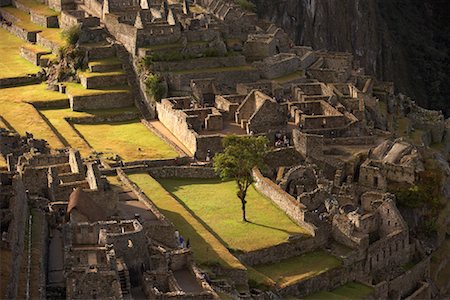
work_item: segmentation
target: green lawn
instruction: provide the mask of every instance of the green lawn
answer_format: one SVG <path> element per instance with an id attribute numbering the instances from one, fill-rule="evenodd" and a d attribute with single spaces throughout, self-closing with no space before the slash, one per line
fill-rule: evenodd
<path id="1" fill-rule="evenodd" d="M 81 84 L 72 82 L 70 83 L 65 83 L 65 84 L 67 88 L 67 93 L 68 93 L 74 96 L 80 96 L 95 95 L 106 94 L 122 92 L 128 92 L 130 91 L 129 86 L 126 85 L 122 86 L 118 86 L 110 87 L 102 89 L 88 89 L 84 88 Z M 104 74 L 102 73 L 94 73 L 97 74 Z"/>
<path id="2" fill-rule="evenodd" d="M 341 261 L 337 258 L 324 251 L 314 251 L 316 252 L 311 252 L 304 255 L 291 258 L 276 263 L 256 266 L 255 270 L 265 275 L 273 280 L 282 288 L 291 285 L 308 278 L 316 276 L 337 267 L 341 266 Z"/>
<path id="3" fill-rule="evenodd" d="M 44 109 L 39 111 L 47 120 L 51 125 L 56 130 L 66 146 L 70 146 L 79 150 L 83 156 L 88 156 L 93 150 L 82 138 L 77 131 L 74 130 L 73 126 L 66 121 L 65 118 L 70 117 L 80 117 L 103 116 L 111 116 L 126 113 L 137 113 L 137 108 L 133 107 L 114 109 L 102 110 L 94 110 L 87 112 L 77 112 L 73 111 L 68 108 L 54 109 Z"/>
<path id="4" fill-rule="evenodd" d="M 92 147 L 98 152 L 111 153 L 115 153 L 122 157 L 126 161 L 134 160 L 153 159 L 166 159 L 178 157 L 178 153 L 168 144 L 146 128 L 142 123 L 137 120 L 131 121 L 103 124 L 74 124 L 75 128 L 80 132 Z"/>
<path id="5" fill-rule="evenodd" d="M 31 85 L 0 89 L 0 115 L 5 118 L 6 122 L 18 132 L 23 135 L 27 132 L 34 133 L 35 137 L 47 140 L 52 147 L 58 148 L 63 147 L 63 145 L 51 129 L 41 117 L 36 109 L 32 105 L 24 102 L 55 101 L 67 99 L 66 95 L 57 92 L 46 90 L 46 84 L 37 84 Z"/>
<path id="6" fill-rule="evenodd" d="M 246 223 L 241 220 L 241 207 L 240 200 L 236 197 L 237 189 L 235 181 L 228 181 L 224 182 L 218 179 L 160 179 L 161 184 L 203 222 L 222 240 L 225 245 L 231 249 L 246 251 L 251 251 L 272 246 L 285 242 L 290 235 L 306 234 L 306 230 L 297 225 L 280 210 L 273 205 L 271 201 L 257 192 L 253 186 L 249 188 L 247 199 L 247 216 L 250 222 Z"/>
<path id="7" fill-rule="evenodd" d="M 137 184 L 146 194 L 164 215 L 172 222 L 183 237 L 190 239 L 191 246 L 195 260 L 202 265 L 219 264 L 227 268 L 242 269 L 246 268 L 226 249 L 224 245 L 187 210 L 169 193 L 154 179 L 149 175 L 145 173 L 129 175 L 129 178 Z"/>
<path id="8" fill-rule="evenodd" d="M 334 290 L 329 292 L 325 291 L 315 293 L 303 299 L 308 300 L 319 300 L 323 299 L 350 300 L 355 300 L 364 299 L 372 293 L 375 292 L 373 288 L 360 283 L 355 282 L 351 282 L 339 287 Z"/>
<path id="9" fill-rule="evenodd" d="M 22 40 L 11 34 L 3 28 L 0 28 L 0 67 L 1 71 L 0 74 L 0 78 L 4 78 L 19 77 L 24 76 L 28 74 L 33 74 L 38 72 L 41 69 L 30 62 L 20 56 L 20 47 L 26 43 Z"/>

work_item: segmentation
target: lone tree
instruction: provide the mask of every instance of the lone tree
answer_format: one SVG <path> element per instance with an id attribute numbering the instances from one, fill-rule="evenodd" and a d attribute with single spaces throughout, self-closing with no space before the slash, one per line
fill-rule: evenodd
<path id="1" fill-rule="evenodd" d="M 242 208 L 242 217 L 243 221 L 248 222 L 246 216 L 246 196 L 248 188 L 253 182 L 252 170 L 255 166 L 260 168 L 264 165 L 263 160 L 266 153 L 267 152 L 268 142 L 267 138 L 263 136 L 259 137 L 240 137 L 233 135 L 231 135 L 224 138 L 223 141 L 224 151 L 215 155 L 214 160 L 214 166 L 215 170 L 223 180 L 231 179 L 236 181 L 238 188 L 237 196 L 241 200 Z"/>

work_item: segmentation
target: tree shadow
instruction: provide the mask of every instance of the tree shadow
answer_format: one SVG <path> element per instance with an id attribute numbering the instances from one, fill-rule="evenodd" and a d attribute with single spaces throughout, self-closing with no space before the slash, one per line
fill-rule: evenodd
<path id="1" fill-rule="evenodd" d="M 250 220 L 248 220 L 248 223 L 253 224 L 253 225 L 262 227 L 266 228 L 283 232 L 290 235 L 303 235 L 300 233 L 296 232 L 292 232 L 284 229 L 271 226 L 259 223 L 254 222 Z"/>

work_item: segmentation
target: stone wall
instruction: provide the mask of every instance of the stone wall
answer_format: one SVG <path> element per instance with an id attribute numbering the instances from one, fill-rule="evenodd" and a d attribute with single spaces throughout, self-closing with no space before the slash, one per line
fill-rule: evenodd
<path id="1" fill-rule="evenodd" d="M 118 169 L 117 174 L 120 179 L 137 197 L 139 201 L 146 205 L 159 221 L 158 224 L 155 224 L 146 229 L 146 233 L 149 237 L 154 239 L 174 248 L 176 248 L 177 244 L 175 238 L 171 239 L 167 237 L 175 236 L 175 228 L 173 224 L 161 213 L 151 200 L 135 183 L 130 180 L 122 170 Z"/>
<path id="2" fill-rule="evenodd" d="M 27 197 L 23 183 L 19 177 L 15 177 L 13 180 L 14 197 L 12 203 L 13 215 L 13 219 L 11 222 L 9 236 L 11 237 L 10 242 L 10 247 L 12 255 L 11 270 L 8 285 L 5 290 L 2 291 L 2 295 L 6 295 L 6 299 L 16 299 L 20 279 L 19 274 L 22 266 L 21 262 L 27 261 L 23 259 L 25 229 L 28 225 L 27 218 L 28 220 L 28 208 Z"/>
<path id="3" fill-rule="evenodd" d="M 173 110 L 169 101 L 163 99 L 161 103 L 157 103 L 156 107 L 159 119 L 163 125 L 169 129 L 176 138 L 178 138 L 191 153 L 195 153 L 197 149 L 197 144 L 196 139 L 198 135 L 192 130 L 188 128 L 188 124 L 186 122 L 185 115 L 181 111 Z"/>
<path id="4" fill-rule="evenodd" d="M 304 205 L 303 205 L 290 195 L 283 190 L 277 185 L 269 179 L 264 177 L 258 169 L 253 169 L 253 175 L 256 189 L 271 200 L 274 204 L 287 214 L 292 220 L 300 226 L 305 228 L 311 236 L 315 236 L 316 234 L 317 228 L 312 224 L 305 222 L 304 217 L 305 209 Z"/>
<path id="5" fill-rule="evenodd" d="M 85 96 L 79 96 L 68 94 L 71 109 L 75 111 L 79 111 L 99 109 L 119 108 L 132 106 L 134 102 L 130 92 L 119 92 L 117 93 L 101 94 L 97 95 Z"/>
<path id="6" fill-rule="evenodd" d="M 148 170 L 149 174 L 153 177 L 158 178 L 217 178 L 217 175 L 212 167 L 206 167 L 198 166 L 200 167 L 190 166 L 179 166 L 181 167 L 173 166 L 167 166 L 169 167 L 149 168 Z"/>
<path id="7" fill-rule="evenodd" d="M 137 28 L 128 24 L 120 23 L 118 17 L 112 14 L 105 14 L 103 20 L 108 31 L 120 42 L 121 42 L 130 53 L 135 54 L 137 50 L 136 40 L 137 38 Z M 97 2 L 94 0 L 89 0 L 92 2 Z"/>
<path id="8" fill-rule="evenodd" d="M 157 71 L 166 72 L 170 72 L 180 70 L 191 70 L 211 68 L 217 68 L 239 66 L 246 64 L 244 56 L 238 55 L 237 56 L 219 57 L 208 57 L 193 59 L 179 61 L 169 62 L 154 62 L 152 65 L 152 70 Z"/>
<path id="9" fill-rule="evenodd" d="M 239 259 L 239 260 L 247 265 L 253 266 L 263 264 L 280 262 L 279 261 L 310 252 L 324 246 L 328 241 L 328 234 L 322 232 L 313 237 L 303 236 L 291 236 L 288 241 L 274 246 L 249 252 L 235 254 Z"/>
<path id="10" fill-rule="evenodd" d="M 59 26 L 58 16 L 48 16 L 42 15 L 34 11 L 30 11 L 30 15 L 31 19 L 32 22 L 37 24 L 43 27 L 48 28 L 58 28 Z"/>

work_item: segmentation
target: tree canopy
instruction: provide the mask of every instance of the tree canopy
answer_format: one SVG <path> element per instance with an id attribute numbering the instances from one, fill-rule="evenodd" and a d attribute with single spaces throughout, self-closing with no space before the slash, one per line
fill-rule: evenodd
<path id="1" fill-rule="evenodd" d="M 245 207 L 246 201 L 245 199 L 248 187 L 253 183 L 252 169 L 255 167 L 263 168 L 264 164 L 264 158 L 268 148 L 268 141 L 265 136 L 255 137 L 241 137 L 233 135 L 224 138 L 223 141 L 224 151 L 215 155 L 214 160 L 214 167 L 216 171 L 223 180 L 235 180 L 239 189 L 237 195 L 241 201 L 243 216 L 243 220 L 247 222 Z"/>

